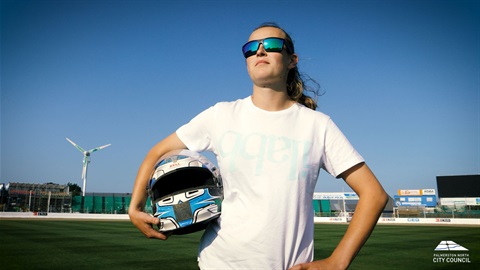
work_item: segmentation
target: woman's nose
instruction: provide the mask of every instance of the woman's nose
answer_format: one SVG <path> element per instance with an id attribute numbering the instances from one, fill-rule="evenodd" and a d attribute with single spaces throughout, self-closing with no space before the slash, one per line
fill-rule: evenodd
<path id="1" fill-rule="evenodd" d="M 259 47 L 256 53 L 257 56 L 265 56 L 267 53 L 265 49 L 264 48 L 263 44 L 259 44 Z"/>

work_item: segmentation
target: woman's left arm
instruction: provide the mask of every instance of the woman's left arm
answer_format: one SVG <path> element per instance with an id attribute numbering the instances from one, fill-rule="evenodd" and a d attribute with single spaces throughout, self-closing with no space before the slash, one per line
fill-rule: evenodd
<path id="1" fill-rule="evenodd" d="M 359 197 L 358 203 L 355 209 L 355 212 L 348 228 L 343 237 L 331 255 L 326 259 L 298 265 L 291 268 L 291 270 L 316 269 L 347 269 L 350 264 L 358 253 L 372 232 L 388 200 L 388 196 L 379 182 L 373 173 L 365 163 L 360 163 L 340 175 Z"/>

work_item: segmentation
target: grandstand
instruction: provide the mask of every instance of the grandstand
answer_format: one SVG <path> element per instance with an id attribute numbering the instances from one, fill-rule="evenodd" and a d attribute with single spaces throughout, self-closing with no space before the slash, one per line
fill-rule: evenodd
<path id="1" fill-rule="evenodd" d="M 101 214 L 127 214 L 131 198 L 131 193 L 88 193 L 84 196 L 75 196 L 70 190 L 68 185 L 61 185 L 52 183 L 40 184 L 10 182 L 7 184 L 0 184 L 0 211 L 7 212 L 24 212 L 47 213 L 78 213 Z M 151 211 L 150 199 L 146 206 L 146 211 Z"/>
<path id="2" fill-rule="evenodd" d="M 355 210 L 356 206 L 358 202 L 359 198 L 357 194 L 353 192 L 315 192 L 313 198 L 313 204 L 315 216 L 320 217 L 328 217 L 347 216 L 351 216 Z M 384 216 L 388 216 L 392 215 L 393 211 L 393 200 L 390 196 L 387 204 L 384 209 L 383 214 Z"/>
<path id="3" fill-rule="evenodd" d="M 471 210 L 480 210 L 480 174 L 475 175 L 464 175 L 442 176 L 437 176 L 437 184 L 441 205 L 446 208 L 458 210 L 466 209 Z"/>
<path id="4" fill-rule="evenodd" d="M 7 211 L 24 212 L 28 211 L 33 212 L 70 212 L 71 198 L 68 185 L 62 185 L 51 183 L 42 184 L 20 183 L 11 182 L 6 185 L 2 185 L 1 190 L 1 207 L 3 211 Z"/>

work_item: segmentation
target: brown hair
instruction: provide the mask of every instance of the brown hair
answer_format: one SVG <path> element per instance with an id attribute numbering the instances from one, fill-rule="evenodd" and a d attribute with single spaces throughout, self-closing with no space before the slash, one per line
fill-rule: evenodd
<path id="1" fill-rule="evenodd" d="M 289 70 L 287 78 L 287 94 L 292 100 L 297 102 L 313 110 L 317 109 L 317 99 L 319 95 L 319 91 L 320 85 L 314 80 L 305 74 L 301 74 L 298 69 L 298 65 Z M 289 49 L 291 49 L 290 54 L 295 53 L 294 44 L 292 39 L 290 35 L 283 29 L 275 23 L 270 22 L 264 23 L 259 26 L 255 30 L 265 27 L 273 27 L 281 30 L 286 36 L 285 40 Z M 304 94 L 304 92 L 310 92 L 315 96 L 313 98 Z M 314 85 L 312 86 L 307 85 L 306 82 L 312 83 Z"/>

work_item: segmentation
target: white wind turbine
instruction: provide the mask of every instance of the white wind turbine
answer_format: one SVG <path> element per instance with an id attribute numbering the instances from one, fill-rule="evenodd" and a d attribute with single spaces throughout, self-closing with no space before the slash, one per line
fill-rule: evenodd
<path id="1" fill-rule="evenodd" d="M 68 142 L 69 142 L 81 152 L 82 152 L 84 156 L 83 163 L 82 177 L 83 183 L 83 187 L 82 192 L 85 197 L 86 189 L 87 171 L 88 163 L 90 163 L 90 158 L 89 158 L 91 154 L 92 153 L 107 147 L 111 145 L 112 144 L 109 144 L 102 146 L 86 151 L 68 138 L 66 138 Z"/>

